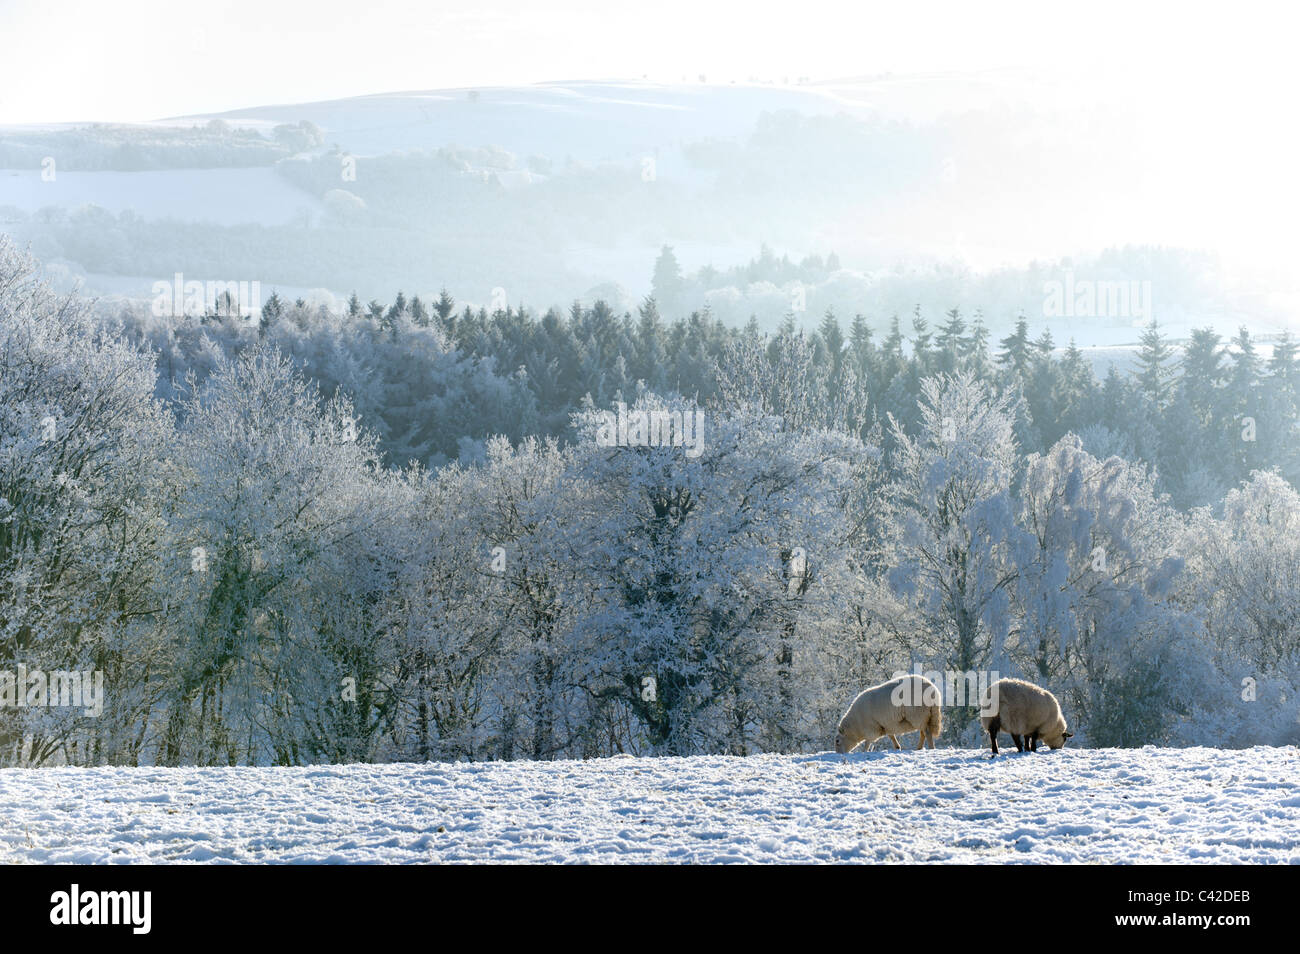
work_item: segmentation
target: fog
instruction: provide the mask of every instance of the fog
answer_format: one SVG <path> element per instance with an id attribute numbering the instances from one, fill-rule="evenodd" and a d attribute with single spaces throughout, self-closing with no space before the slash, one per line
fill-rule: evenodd
<path id="1" fill-rule="evenodd" d="M 22 48 L 7 63 L 0 119 L 0 226 L 37 254 L 58 286 L 101 296 L 147 298 L 154 283 L 181 273 L 203 280 L 259 281 L 264 288 L 323 301 L 449 292 L 474 306 L 524 305 L 535 310 L 603 299 L 622 313 L 653 292 L 652 271 L 668 245 L 688 282 L 669 317 L 705 308 L 728 323 L 816 322 L 827 308 L 883 326 L 891 315 L 962 308 L 999 329 L 1021 315 L 1048 320 L 1046 282 L 1151 282 L 1151 314 L 1095 314 L 1067 329 L 1082 345 L 1122 343 L 1154 316 L 1180 336 L 1199 323 L 1271 333 L 1296 324 L 1293 223 L 1300 211 L 1293 124 L 1280 122 L 1295 73 L 1272 30 L 1249 14 L 1226 25 L 1193 14 L 1175 22 L 1147 12 L 1118 19 L 1011 9 L 972 46 L 960 41 L 974 14 L 945 4 L 880 15 L 833 3 L 770 16 L 710 10 L 688 17 L 671 5 L 634 17 L 575 2 L 550 8 L 546 17 L 497 2 L 473 14 L 433 13 L 410 25 L 396 6 L 257 9 L 233 2 L 220 22 L 183 12 L 161 24 L 143 16 L 138 41 L 159 55 L 116 62 L 108 77 L 85 75 L 112 50 L 94 38 L 95 11 L 60 40 L 67 69 L 40 77 Z M 173 84 L 152 81 L 157 62 L 211 62 L 216 50 L 259 70 L 187 71 Z M 21 2 L 4 15 L 36 39 L 48 28 Z M 582 46 L 583 78 L 568 79 L 558 40 Z M 643 41 L 631 49 L 601 39 L 632 28 Z"/>

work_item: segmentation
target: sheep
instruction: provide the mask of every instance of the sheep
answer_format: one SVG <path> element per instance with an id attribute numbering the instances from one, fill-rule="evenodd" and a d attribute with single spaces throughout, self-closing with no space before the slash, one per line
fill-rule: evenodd
<path id="1" fill-rule="evenodd" d="M 998 755 L 997 734 L 1000 730 L 1010 734 L 1019 752 L 1037 751 L 1040 738 L 1053 750 L 1061 748 L 1072 735 L 1063 716 L 1057 699 L 1050 691 L 1021 679 L 1002 678 L 987 688 L 981 700 L 981 725 L 989 734 L 993 756 Z"/>
<path id="2" fill-rule="evenodd" d="M 901 749 L 897 735 L 919 730 L 918 751 L 926 744 L 933 750 L 935 739 L 941 729 L 940 693 L 934 683 L 925 677 L 913 674 L 900 676 L 865 690 L 857 696 L 839 723 L 835 740 L 835 752 L 844 754 L 863 743 L 869 745 L 883 736 L 888 736 L 896 749 Z"/>

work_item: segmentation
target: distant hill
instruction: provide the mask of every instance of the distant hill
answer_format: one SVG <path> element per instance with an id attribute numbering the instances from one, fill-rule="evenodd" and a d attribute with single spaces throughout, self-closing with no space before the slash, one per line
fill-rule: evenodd
<path id="1" fill-rule="evenodd" d="M 651 275 L 663 246 L 672 246 L 686 284 L 667 312 L 709 308 L 722 320 L 774 326 L 788 312 L 809 324 L 830 307 L 846 317 L 861 311 L 877 326 L 919 305 L 931 314 L 954 307 L 981 312 L 994 330 L 1044 309 L 1043 281 L 1111 259 L 1084 278 L 1151 282 L 1154 313 L 1168 325 L 1250 323 L 1268 332 L 1294 320 L 1300 287 L 1288 274 L 1242 277 L 1239 253 L 1226 271 L 1212 242 L 1242 239 L 1241 230 L 1212 229 L 1204 240 L 1167 212 L 1184 202 L 1165 167 L 1140 151 L 1141 117 L 1093 87 L 1002 70 L 988 73 L 866 77 L 830 83 L 783 85 L 586 81 L 525 87 L 411 91 L 163 119 L 150 124 L 0 127 L 0 226 L 54 266 L 54 277 L 94 293 L 145 296 L 152 284 L 179 271 L 207 279 L 260 281 L 265 286 L 389 298 L 399 289 L 426 295 L 446 285 L 459 300 L 485 306 L 503 300 L 539 309 L 600 297 L 625 311 L 654 290 Z M 1126 314 L 1121 322 L 1071 322 L 1082 343 L 1113 344 L 1134 337 Z M 837 267 L 797 271 L 801 263 L 833 261 Z M 768 249 L 780 267 L 756 267 Z"/>

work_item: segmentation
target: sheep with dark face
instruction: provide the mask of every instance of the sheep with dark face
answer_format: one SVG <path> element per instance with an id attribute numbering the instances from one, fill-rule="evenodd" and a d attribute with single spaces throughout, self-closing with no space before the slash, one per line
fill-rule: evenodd
<path id="1" fill-rule="evenodd" d="M 901 676 L 865 690 L 858 695 L 840 721 L 835 739 L 835 752 L 848 753 L 860 744 L 868 745 L 883 736 L 888 736 L 896 749 L 901 749 L 897 735 L 919 730 L 918 750 L 927 744 L 933 750 L 934 741 L 941 729 L 940 693 L 934 683 L 922 676 L 913 674 Z"/>
<path id="2" fill-rule="evenodd" d="M 981 699 L 981 725 L 989 735 L 993 756 L 998 755 L 997 732 L 1004 731 L 1011 735 L 1018 751 L 1037 751 L 1039 740 L 1044 741 L 1052 749 L 1060 749 L 1071 736 L 1055 695 L 1045 689 L 1021 679 L 1003 678 L 988 687 Z"/>

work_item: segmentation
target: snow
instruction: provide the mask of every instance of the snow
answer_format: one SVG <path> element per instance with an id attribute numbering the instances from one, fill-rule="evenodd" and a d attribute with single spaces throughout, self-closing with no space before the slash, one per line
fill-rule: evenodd
<path id="1" fill-rule="evenodd" d="M 176 125 L 188 126 L 218 117 L 233 126 L 266 129 L 280 122 L 314 121 L 325 133 L 327 141 L 358 157 L 406 149 L 424 149 L 454 143 L 464 146 L 497 145 L 519 156 L 535 154 L 593 162 L 641 159 L 645 155 L 677 155 L 677 144 L 701 139 L 746 137 L 761 114 L 788 109 L 812 114 L 865 113 L 875 105 L 849 102 L 839 90 L 833 95 L 812 86 L 797 87 L 582 81 L 479 89 L 474 99 L 469 89 L 381 93 L 321 102 L 264 106 L 169 120 Z"/>
<path id="2" fill-rule="evenodd" d="M 617 758 L 589 761 L 321 766 L 298 768 L 70 768 L 0 771 L 0 862 L 617 862 L 1300 863 L 1300 755 L 1295 747 L 1086 750 L 988 755 L 986 751 L 946 750 L 747 757 Z"/>
<path id="3" fill-rule="evenodd" d="M 322 202 L 291 184 L 270 166 L 253 168 L 177 169 L 134 171 L 84 171 L 59 169 L 54 182 L 42 181 L 40 170 L 0 170 L 0 206 L 11 205 L 29 214 L 46 207 L 73 209 L 90 203 L 115 214 L 129 210 L 144 218 L 214 223 L 220 225 L 280 225 L 324 213 Z"/>

